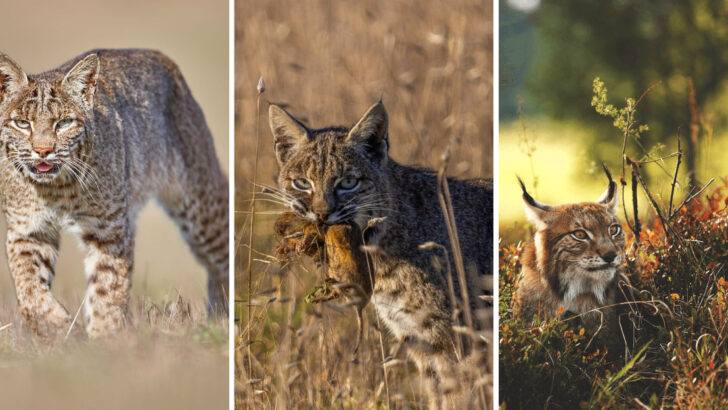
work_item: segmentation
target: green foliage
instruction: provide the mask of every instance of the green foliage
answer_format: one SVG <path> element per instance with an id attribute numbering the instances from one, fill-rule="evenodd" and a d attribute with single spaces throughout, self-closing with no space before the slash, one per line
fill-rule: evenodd
<path id="1" fill-rule="evenodd" d="M 636 101 L 632 98 L 627 98 L 625 107 L 618 109 L 613 105 L 607 103 L 607 89 L 603 81 L 597 76 L 593 82 L 593 94 L 591 105 L 595 108 L 596 112 L 604 116 L 613 118 L 613 126 L 619 130 L 628 137 L 636 140 L 640 138 L 641 133 L 648 131 L 650 127 L 646 124 L 640 125 L 635 129 L 636 122 L 634 119 L 634 114 L 636 110 Z"/>

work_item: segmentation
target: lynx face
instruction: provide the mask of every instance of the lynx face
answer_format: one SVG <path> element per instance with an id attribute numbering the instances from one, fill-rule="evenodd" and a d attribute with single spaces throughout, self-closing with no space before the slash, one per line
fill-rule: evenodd
<path id="1" fill-rule="evenodd" d="M 5 170 L 14 168 L 36 183 L 42 184 L 52 182 L 62 171 L 76 176 L 83 173 L 85 165 L 79 157 L 79 150 L 84 144 L 87 133 L 85 128 L 93 106 L 93 97 L 99 70 L 98 57 L 92 54 L 81 61 L 69 71 L 63 79 L 54 81 L 44 78 L 30 79 L 17 64 L 5 56 L 0 54 L 0 138 L 5 150 Z"/>
<path id="2" fill-rule="evenodd" d="M 278 106 L 272 104 L 269 109 L 270 126 L 275 138 L 275 148 L 280 170 L 278 181 L 280 190 L 276 195 L 295 213 L 317 223 L 332 225 L 354 220 L 363 230 L 368 219 L 382 215 L 388 209 L 387 180 L 381 169 L 387 160 L 387 115 L 382 104 L 378 103 L 371 107 L 358 123 L 350 129 L 336 127 L 313 130 L 306 127 Z"/>
<path id="3" fill-rule="evenodd" d="M 605 303 L 605 290 L 613 282 L 622 262 L 622 251 L 624 244 L 624 237 L 620 223 L 616 216 L 618 197 L 615 183 L 610 179 L 610 184 L 603 196 L 594 202 L 550 206 L 537 202 L 524 191 L 523 202 L 528 219 L 536 225 L 537 231 L 534 239 L 536 262 L 540 271 L 545 273 L 549 279 L 551 288 L 564 300 L 568 309 L 569 303 L 582 294 L 592 294 L 601 305 Z"/>

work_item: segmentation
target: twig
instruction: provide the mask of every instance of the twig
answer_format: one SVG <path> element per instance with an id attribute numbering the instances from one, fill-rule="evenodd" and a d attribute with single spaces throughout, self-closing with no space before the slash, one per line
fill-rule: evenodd
<path id="1" fill-rule="evenodd" d="M 677 183 L 678 173 L 680 166 L 682 157 L 682 153 L 680 141 L 680 129 L 678 126 L 677 133 L 677 145 L 678 149 L 677 154 L 677 161 L 672 183 L 669 203 L 668 214 L 668 220 L 672 220 L 672 213 L 674 193 L 676 184 Z"/>
<path id="2" fill-rule="evenodd" d="M 685 199 L 675 210 L 673 214 L 670 216 L 671 218 L 679 212 L 681 208 L 701 194 L 715 179 L 716 178 L 711 178 L 699 191 Z"/>
<path id="3" fill-rule="evenodd" d="M 641 185 L 649 200 L 651 205 L 659 218 L 666 234 L 670 233 L 676 236 L 669 224 L 664 217 L 661 210 L 660 210 L 659 206 L 647 187 L 640 174 L 638 169 L 638 165 L 628 158 L 627 160 L 632 169 L 633 173 L 637 178 Z"/>
<path id="4" fill-rule="evenodd" d="M 64 338 L 64 342 L 66 341 L 70 334 L 76 322 L 82 308 L 87 298 L 87 295 L 85 295 L 74 317 Z"/>
<path id="5" fill-rule="evenodd" d="M 252 246 L 254 235 L 255 205 L 255 196 L 256 192 L 254 188 L 252 195 L 250 209 L 251 216 L 250 221 L 248 260 L 247 274 L 248 278 L 248 297 L 247 316 L 248 338 L 248 365 L 249 379 L 252 379 L 252 342 L 250 328 L 251 319 L 252 283 Z M 253 179 L 253 186 L 256 186 L 257 180 L 257 171 L 259 155 L 260 135 L 260 98 L 265 89 L 265 85 L 262 75 L 257 85 L 256 125 L 256 144 Z"/>
<path id="6" fill-rule="evenodd" d="M 633 208 L 634 226 L 633 231 L 635 238 L 633 245 L 634 250 L 636 250 L 638 246 L 640 240 L 641 224 L 639 219 L 638 210 L 637 182 L 637 178 L 636 173 L 633 166 L 631 185 L 633 204 Z"/>

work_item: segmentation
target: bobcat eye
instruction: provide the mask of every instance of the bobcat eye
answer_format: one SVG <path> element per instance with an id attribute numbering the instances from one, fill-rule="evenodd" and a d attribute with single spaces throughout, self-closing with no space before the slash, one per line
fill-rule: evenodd
<path id="1" fill-rule="evenodd" d="M 571 233 L 571 236 L 575 239 L 580 241 L 584 241 L 588 238 L 588 234 L 583 230 L 576 230 Z"/>
<path id="2" fill-rule="evenodd" d="M 609 226 L 609 233 L 612 237 L 616 236 L 621 233 L 621 226 L 617 224 L 616 224 Z"/>
<path id="3" fill-rule="evenodd" d="M 57 131 L 67 127 L 72 124 L 74 120 L 70 118 L 65 118 L 56 122 L 55 128 Z"/>
<path id="4" fill-rule="evenodd" d="M 30 127 L 30 122 L 25 120 L 16 119 L 14 122 L 15 126 L 22 129 L 26 129 Z"/>
<path id="5" fill-rule="evenodd" d="M 351 191 L 355 189 L 359 186 L 360 182 L 361 181 L 357 178 L 353 177 L 344 177 L 338 184 L 339 189 L 345 191 Z"/>
<path id="6" fill-rule="evenodd" d="M 307 191 L 311 189 L 312 185 L 311 181 L 305 178 L 297 178 L 292 181 L 294 188 L 295 188 L 302 191 Z"/>

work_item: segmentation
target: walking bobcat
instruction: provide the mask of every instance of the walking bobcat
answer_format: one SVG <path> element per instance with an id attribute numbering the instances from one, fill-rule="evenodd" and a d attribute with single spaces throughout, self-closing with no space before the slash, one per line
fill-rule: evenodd
<path id="1" fill-rule="evenodd" d="M 514 311 L 528 321 L 537 313 L 542 320 L 557 317 L 566 312 L 579 314 L 586 328 L 593 332 L 602 327 L 602 339 L 612 343 L 616 337 L 617 317 L 613 308 L 603 308 L 615 304 L 618 294 L 618 281 L 625 278 L 622 269 L 624 237 L 619 221 L 615 216 L 619 200 L 615 182 L 605 167 L 609 183 L 607 190 L 597 201 L 553 206 L 546 205 L 535 200 L 528 194 L 522 181 L 523 202 L 527 219 L 536 225 L 535 237 L 525 248 L 522 258 L 522 273 L 514 297 Z"/>
<path id="2" fill-rule="evenodd" d="M 2 205 L 7 221 L 7 255 L 16 290 L 18 308 L 28 325 L 40 335 L 51 336 L 67 332 L 71 322 L 70 314 L 50 293 L 59 243 L 59 230 L 67 228 L 79 233 L 86 251 L 85 268 L 88 284 L 84 306 L 86 330 L 90 338 L 117 332 L 124 324 L 131 283 L 136 215 L 146 201 L 154 195 L 177 224 L 198 260 L 206 267 L 208 274 L 208 311 L 225 312 L 228 274 L 228 182 L 217 161 L 211 136 L 202 113 L 175 64 L 160 52 L 141 50 L 96 50 L 84 54 L 55 69 L 36 75 L 28 75 L 9 57 L 0 53 L 0 142 L 2 146 L 0 177 Z"/>
<path id="3" fill-rule="evenodd" d="M 429 384 L 432 407 L 440 407 L 443 396 L 449 390 L 466 390 L 472 386 L 455 377 L 456 350 L 453 311 L 446 278 L 446 268 L 437 269 L 433 263 L 434 256 L 444 260 L 442 249 L 435 246 L 421 247 L 424 243 L 433 242 L 444 246 L 452 261 L 452 253 L 444 216 L 438 200 L 436 173 L 431 170 L 401 165 L 389 157 L 388 117 L 382 102 L 373 105 L 351 129 L 340 127 L 309 129 L 278 106 L 272 104 L 269 109 L 270 126 L 275 140 L 275 151 L 279 166 L 277 198 L 298 215 L 320 224 L 337 225 L 353 220 L 363 233 L 364 244 L 377 248 L 372 254 L 374 285 L 371 300 L 380 318 L 397 340 L 405 343 L 409 355 L 415 362 Z M 468 291 L 472 309 L 480 307 L 476 282 L 492 272 L 492 182 L 484 179 L 461 180 L 449 179 L 449 185 L 463 258 L 473 283 L 459 284 L 455 276 L 455 295 L 460 296 L 461 284 Z M 444 386 L 445 378 L 454 383 Z M 381 221 L 372 227 L 369 221 Z"/>

